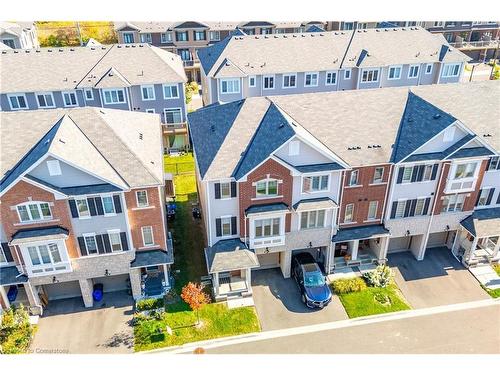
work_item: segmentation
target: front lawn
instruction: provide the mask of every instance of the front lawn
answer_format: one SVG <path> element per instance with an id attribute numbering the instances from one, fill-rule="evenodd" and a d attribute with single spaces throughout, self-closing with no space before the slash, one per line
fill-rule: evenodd
<path id="1" fill-rule="evenodd" d="M 167 173 L 171 173 L 175 175 L 179 174 L 188 173 L 194 173 L 195 170 L 194 159 L 192 152 L 190 152 L 183 155 L 175 156 L 164 155 L 164 171 Z"/>
<path id="2" fill-rule="evenodd" d="M 198 328 L 197 324 L 196 313 L 192 311 L 183 303 L 179 303 L 168 307 L 168 312 L 161 314 L 160 320 L 145 320 L 141 321 L 134 327 L 135 345 L 135 351 L 141 351 L 164 347 L 184 344 L 190 342 L 217 338 L 226 336 L 239 335 L 254 332 L 258 332 L 260 328 L 254 307 L 244 307 L 232 309 L 228 309 L 225 303 L 217 303 L 205 305 L 200 311 L 200 319 L 202 323 Z M 167 331 L 167 326 L 172 329 L 172 336 Z"/>
<path id="3" fill-rule="evenodd" d="M 493 298 L 500 298 L 500 289 L 493 289 L 485 288 L 486 292 Z"/>

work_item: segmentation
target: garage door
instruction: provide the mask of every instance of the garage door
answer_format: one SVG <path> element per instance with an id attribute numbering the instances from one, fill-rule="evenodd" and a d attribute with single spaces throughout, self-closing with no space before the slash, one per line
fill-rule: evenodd
<path id="1" fill-rule="evenodd" d="M 48 297 L 49 300 L 57 300 L 66 298 L 81 297 L 81 291 L 80 286 L 78 281 L 72 281 L 70 282 L 64 282 L 44 285 L 43 288 Z"/>
<path id="2" fill-rule="evenodd" d="M 93 278 L 93 284 L 102 283 L 104 288 L 104 292 L 111 292 L 125 290 L 128 288 L 127 283 L 127 279 L 129 278 L 129 274 L 122 274 L 124 275 L 119 275 L 97 278 Z"/>
<path id="3" fill-rule="evenodd" d="M 437 232 L 439 233 L 434 233 L 430 234 L 428 239 L 427 246 L 428 248 L 433 247 L 447 246 L 445 245 L 447 234 L 447 232 Z"/>
<path id="4" fill-rule="evenodd" d="M 410 237 L 408 236 L 403 236 L 405 237 L 400 237 L 390 238 L 388 246 L 388 253 L 392 253 L 401 251 L 405 251 L 409 250 L 409 243 Z"/>
<path id="5" fill-rule="evenodd" d="M 279 252 L 264 254 L 257 255 L 259 263 L 260 263 L 260 269 L 271 268 L 279 267 Z"/>

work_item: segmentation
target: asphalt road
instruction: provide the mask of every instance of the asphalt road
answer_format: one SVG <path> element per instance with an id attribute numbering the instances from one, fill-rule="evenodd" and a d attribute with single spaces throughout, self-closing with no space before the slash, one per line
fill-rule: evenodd
<path id="1" fill-rule="evenodd" d="M 213 354 L 353 354 L 486 354 L 500 353 L 500 305 L 494 305 L 471 309 L 432 314 L 357 326 L 320 331 L 236 344 L 207 349 L 206 353 Z"/>

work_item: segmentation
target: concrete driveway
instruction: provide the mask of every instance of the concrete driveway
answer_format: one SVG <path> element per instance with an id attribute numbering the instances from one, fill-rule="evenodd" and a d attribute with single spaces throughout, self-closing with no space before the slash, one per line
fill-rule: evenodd
<path id="1" fill-rule="evenodd" d="M 31 346 L 32 353 L 64 353 L 77 354 L 95 353 L 99 354 L 108 353 L 133 353 L 133 329 L 130 322 L 133 317 L 133 298 L 124 292 L 105 293 L 103 301 L 90 309 L 85 309 L 81 298 L 73 298 L 50 302 L 39 322 L 37 332 Z"/>
<path id="2" fill-rule="evenodd" d="M 347 315 L 338 297 L 334 295 L 332 301 L 328 306 L 321 310 L 307 308 L 301 301 L 299 291 L 293 278 L 284 279 L 279 268 L 262 270 L 252 272 L 252 284 L 254 301 L 261 325 L 263 331 L 295 327 L 347 319 Z"/>
<path id="3" fill-rule="evenodd" d="M 403 252 L 388 255 L 388 263 L 395 272 L 395 280 L 405 297 L 413 308 L 421 308 L 474 301 L 489 298 L 488 294 L 482 289 L 477 281 L 467 269 L 453 257 L 450 250 L 444 247 L 427 249 L 424 260 L 418 262 L 410 252 Z"/>

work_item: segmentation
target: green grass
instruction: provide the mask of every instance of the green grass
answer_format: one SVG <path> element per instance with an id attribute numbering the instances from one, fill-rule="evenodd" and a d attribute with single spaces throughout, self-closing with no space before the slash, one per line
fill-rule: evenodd
<path id="1" fill-rule="evenodd" d="M 493 298 L 500 298 L 500 289 L 491 289 L 485 288 L 486 292 Z"/>
<path id="2" fill-rule="evenodd" d="M 134 327 L 135 343 L 135 351 L 141 351 L 164 347 L 184 344 L 190 342 L 217 338 L 220 337 L 244 334 L 259 331 L 260 329 L 254 307 L 244 307 L 233 309 L 228 309 L 225 303 L 217 303 L 206 305 L 200 310 L 200 319 L 203 324 L 199 327 L 195 326 L 197 321 L 195 312 L 186 309 L 184 304 L 177 304 L 169 308 L 173 312 L 168 312 L 163 315 L 161 320 L 154 320 L 144 321 Z M 166 331 L 168 325 L 172 330 L 173 335 L 169 335 Z"/>
<path id="3" fill-rule="evenodd" d="M 493 264 L 492 267 L 499 276 L 500 276 L 500 264 Z"/>
<path id="4" fill-rule="evenodd" d="M 343 294 L 339 294 L 339 297 L 350 319 L 351 318 L 386 313 L 411 309 L 407 302 L 404 299 L 400 291 L 396 285 L 393 283 L 386 288 L 381 288 L 369 287 L 361 291 Z M 383 304 L 377 301 L 377 299 L 388 299 L 391 303 Z"/>
<path id="5" fill-rule="evenodd" d="M 174 156 L 164 155 L 164 171 L 167 173 L 171 173 L 175 175 L 180 174 L 190 173 L 194 173 L 195 169 L 194 158 L 191 152 L 181 156 Z"/>

